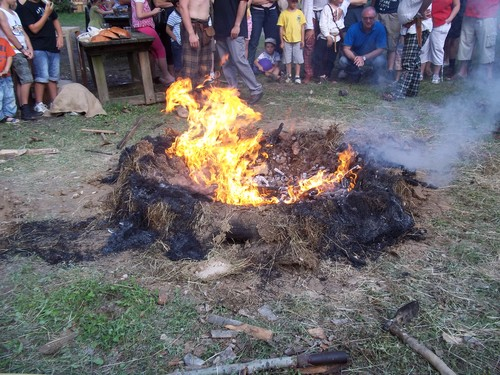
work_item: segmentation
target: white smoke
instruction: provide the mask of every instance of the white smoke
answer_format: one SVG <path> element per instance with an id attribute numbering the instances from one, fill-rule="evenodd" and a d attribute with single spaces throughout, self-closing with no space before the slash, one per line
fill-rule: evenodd
<path id="1" fill-rule="evenodd" d="M 395 135 L 393 126 L 390 131 L 384 124 L 370 123 L 370 139 L 364 141 L 369 143 L 368 149 L 369 155 L 379 161 L 403 167 L 410 170 L 417 170 L 423 172 L 426 176 L 426 182 L 439 186 L 443 186 L 449 183 L 454 177 L 454 167 L 459 163 L 465 160 L 470 152 L 480 140 L 488 138 L 500 122 L 500 81 L 471 80 L 458 93 L 446 99 L 443 105 L 429 104 L 427 109 L 417 108 L 414 112 L 395 108 L 395 112 L 389 116 L 403 117 L 418 124 L 418 118 L 421 118 L 422 128 L 431 127 L 429 134 L 418 135 L 413 128 L 414 133 L 409 137 L 408 132 L 402 131 Z M 425 105 L 423 101 L 407 98 L 404 103 L 414 100 L 416 105 Z M 353 142 L 359 144 L 359 133 L 354 138 Z M 390 106 L 397 106 L 399 102 L 394 102 Z M 378 112 L 376 118 L 383 119 Z"/>

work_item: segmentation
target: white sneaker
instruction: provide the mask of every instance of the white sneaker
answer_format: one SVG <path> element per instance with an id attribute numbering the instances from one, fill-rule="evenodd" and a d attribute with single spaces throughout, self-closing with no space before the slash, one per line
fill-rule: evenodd
<path id="1" fill-rule="evenodd" d="M 291 83 L 292 81 L 292 77 L 291 76 L 287 76 L 286 80 L 284 81 L 287 83 Z"/>
<path id="2" fill-rule="evenodd" d="M 423 74 L 420 73 L 419 76 L 419 81 L 423 81 L 424 77 Z"/>
<path id="3" fill-rule="evenodd" d="M 440 79 L 439 75 L 434 74 L 432 77 L 432 81 L 430 81 L 434 84 L 439 84 L 441 80 Z"/>
<path id="4" fill-rule="evenodd" d="M 301 84 L 302 82 L 300 77 L 296 76 L 294 80 L 295 83 L 297 84 Z"/>
<path id="5" fill-rule="evenodd" d="M 34 106 L 34 111 L 41 113 L 43 113 L 49 110 L 47 106 L 42 102 L 38 103 Z"/>

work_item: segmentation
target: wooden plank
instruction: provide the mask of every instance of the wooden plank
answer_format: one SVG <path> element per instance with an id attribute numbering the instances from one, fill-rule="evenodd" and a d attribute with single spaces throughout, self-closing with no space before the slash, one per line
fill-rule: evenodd
<path id="1" fill-rule="evenodd" d="M 110 130 L 94 129 L 90 129 L 85 128 L 81 129 L 82 132 L 93 133 L 111 134 L 117 134 L 117 132 L 115 131 Z"/>
<path id="2" fill-rule="evenodd" d="M 96 55 L 91 57 L 95 78 L 99 99 L 102 104 L 103 104 L 109 101 L 109 93 L 105 74 L 104 63 L 103 55 Z"/>

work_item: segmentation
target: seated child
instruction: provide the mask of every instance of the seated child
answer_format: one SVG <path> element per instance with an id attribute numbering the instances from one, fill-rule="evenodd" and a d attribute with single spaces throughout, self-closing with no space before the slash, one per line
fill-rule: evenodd
<path id="1" fill-rule="evenodd" d="M 102 0 L 91 0 L 91 4 L 89 15 L 89 26 L 101 29 L 103 28 L 104 20 L 103 16 L 108 14 L 112 14 L 115 12 L 111 9 L 107 9 L 104 4 Z"/>
<path id="2" fill-rule="evenodd" d="M 276 81 L 280 79 L 280 69 L 279 64 L 281 60 L 279 53 L 275 51 L 276 45 L 276 40 L 273 38 L 266 38 L 265 41 L 265 50 L 255 59 L 254 64 L 257 69 L 271 79 Z"/>

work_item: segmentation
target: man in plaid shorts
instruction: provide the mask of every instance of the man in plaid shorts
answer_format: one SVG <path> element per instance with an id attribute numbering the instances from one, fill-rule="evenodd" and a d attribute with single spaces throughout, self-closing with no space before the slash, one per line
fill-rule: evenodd
<path id="1" fill-rule="evenodd" d="M 401 0 L 398 9 L 398 17 L 402 25 L 401 34 L 404 35 L 404 44 L 402 60 L 402 67 L 403 71 L 399 80 L 392 91 L 383 94 L 382 98 L 389 101 L 417 96 L 420 84 L 420 71 L 421 65 L 420 54 L 421 48 L 425 43 L 429 35 L 429 31 L 432 27 L 432 21 L 430 7 L 432 0 Z"/>

